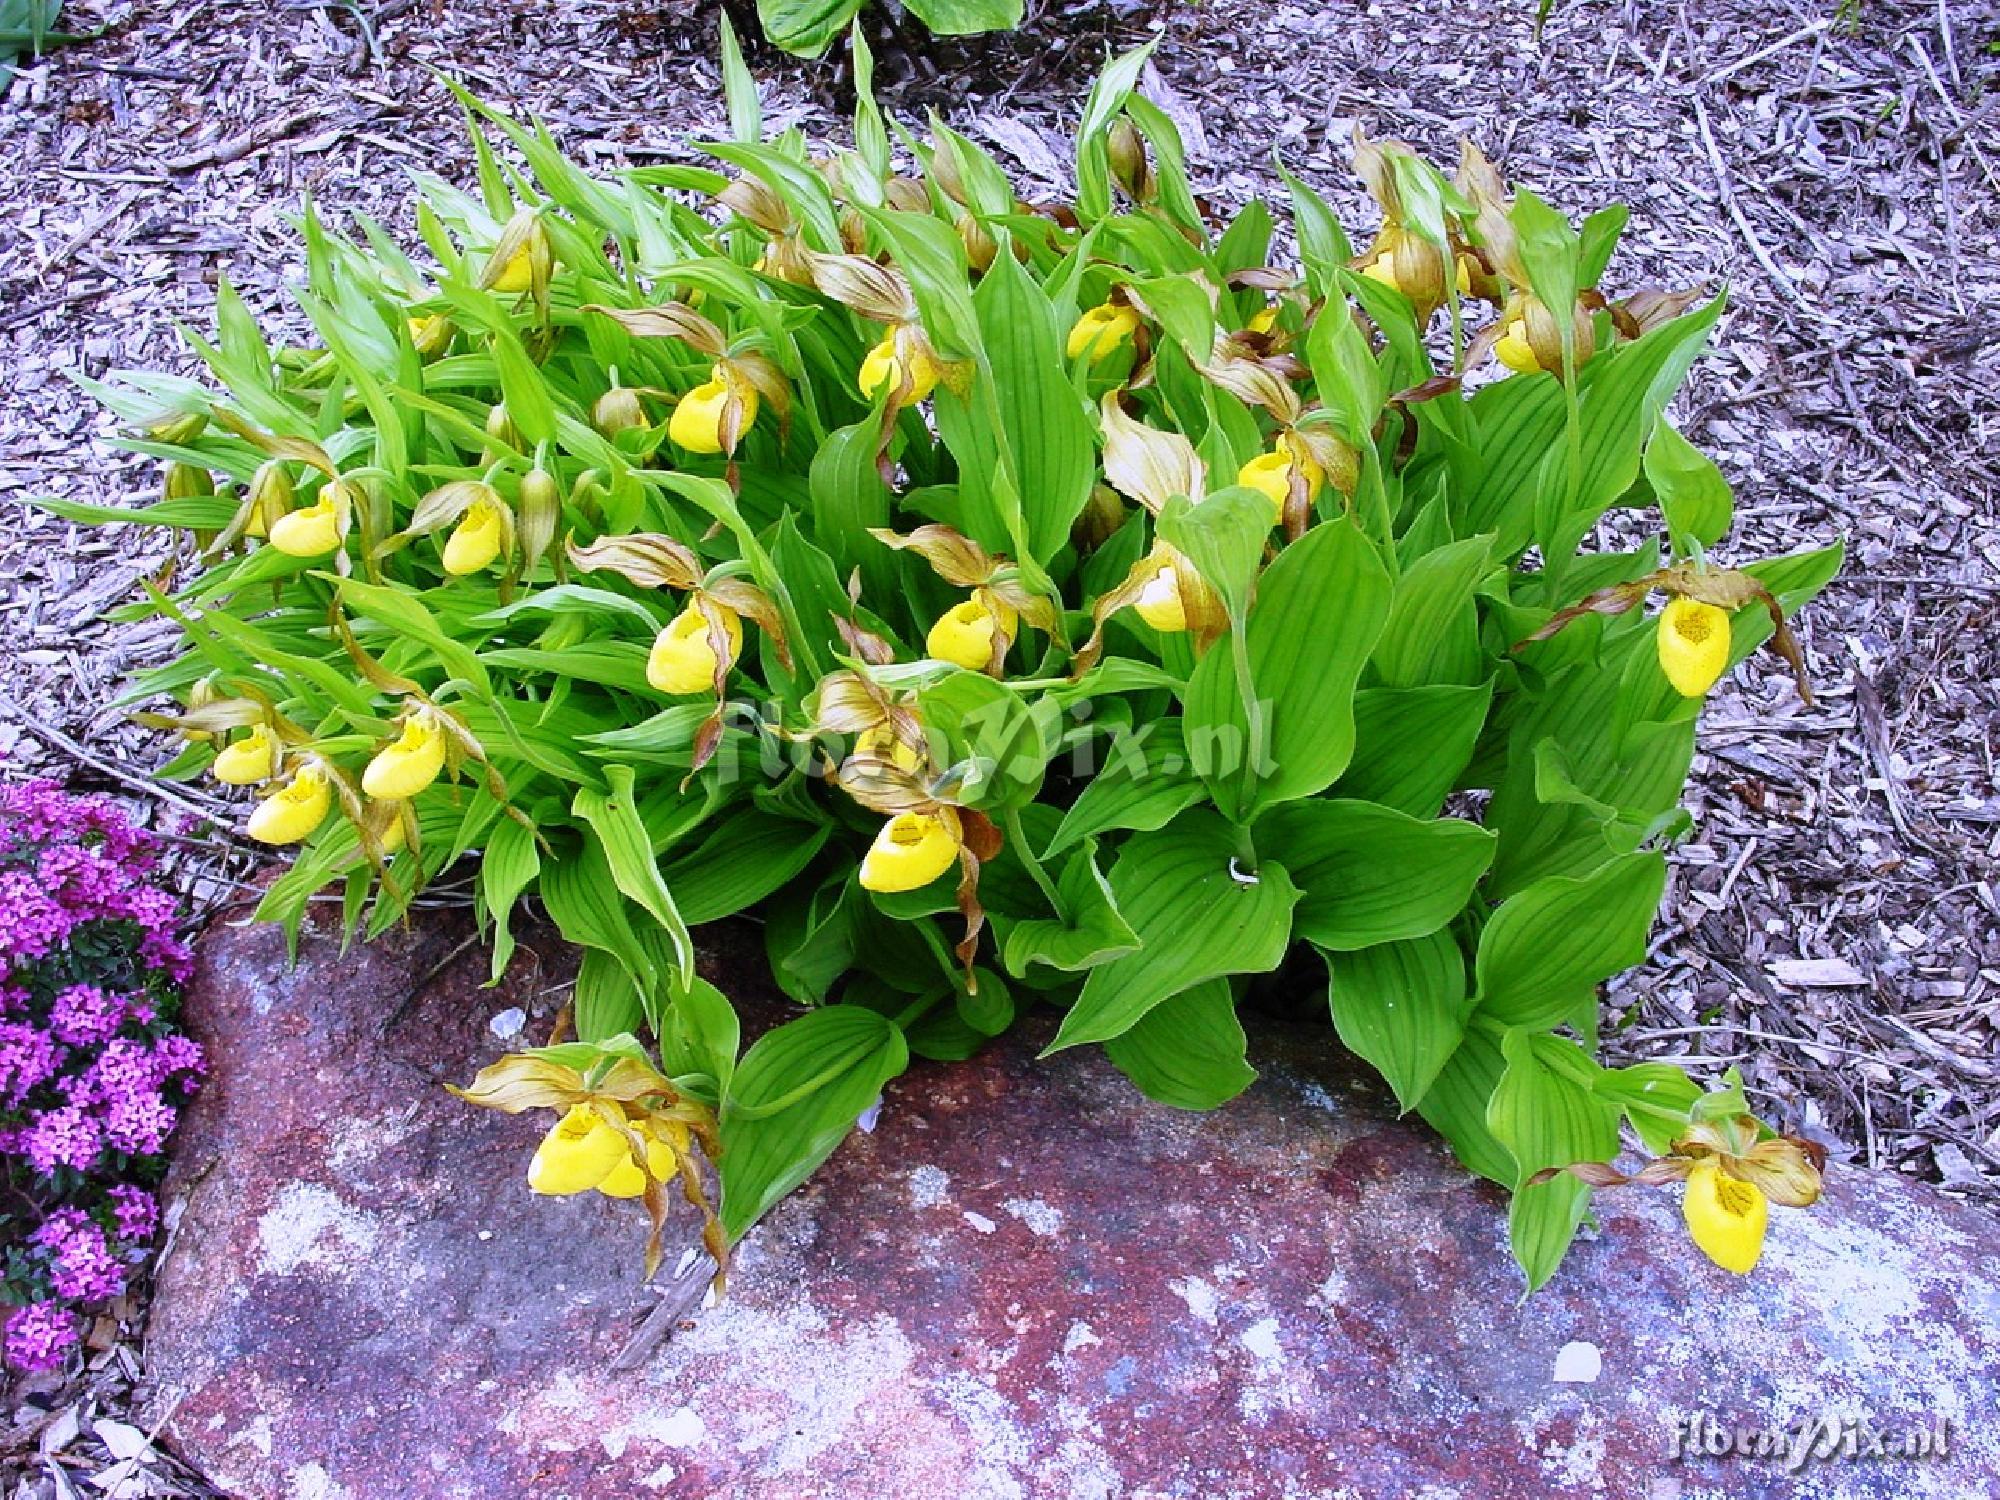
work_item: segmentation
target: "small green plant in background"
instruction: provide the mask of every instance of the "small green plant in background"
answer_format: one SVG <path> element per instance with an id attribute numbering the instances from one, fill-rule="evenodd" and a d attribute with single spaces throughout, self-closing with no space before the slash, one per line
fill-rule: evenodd
<path id="1" fill-rule="evenodd" d="M 659 1234 L 674 1187 L 699 1207 L 716 1257 L 827 1156 L 910 1058 L 963 1059 L 1036 1006 L 1060 1016 L 1049 1051 L 1096 1045 L 1149 1096 L 1190 1110 L 1220 1107 L 1253 1080 L 1237 1006 L 1249 982 L 1301 954 L 1325 972 L 1331 1029 L 1478 1172 L 1513 1191 L 1512 1244 L 1532 1286 L 1553 1274 L 1598 1188 L 1680 1179 L 1697 1243 L 1738 1271 L 1756 1260 L 1768 1202 L 1810 1203 L 1818 1178 L 1807 1149 L 1755 1121 L 1732 1079 L 1707 1095 L 1678 1067 L 1597 1060 L 1598 985 L 1645 958 L 1705 693 L 1766 642 L 1804 674 L 1786 622 L 1839 568 L 1839 546 L 1732 567 L 1711 560 L 1732 521 L 1729 484 L 1663 415 L 1722 310 L 1692 293 L 1600 290 L 1626 220 L 1618 207 L 1573 222 L 1468 150 L 1450 177 L 1395 142 L 1356 141 L 1381 227 L 1358 251 L 1321 197 L 1282 169 L 1301 265 L 1275 264 L 1276 214 L 1258 201 L 1218 227 L 1196 205 L 1173 124 L 1135 88 L 1144 52 L 1114 60 L 1084 107 L 1073 203 L 1032 210 L 986 153 L 939 122 L 898 170 L 858 36 L 855 148 L 815 156 L 796 130 L 765 138 L 754 85 L 725 42 L 731 139 L 703 147 L 712 162 L 587 175 L 532 129 L 468 98 L 479 190 L 419 179 L 420 262 L 374 222 L 303 219 L 309 347 L 274 346 L 226 286 L 203 382 L 136 372 L 91 387 L 167 468 L 166 497 L 138 511 L 47 501 L 68 518 L 168 526 L 185 536 L 183 580 L 126 611 L 176 622 L 188 650 L 132 687 L 186 743 L 167 772 L 259 787 L 249 833 L 296 851 L 259 910 L 295 932 L 313 893 L 337 882 L 351 932 L 388 929 L 427 882 L 470 858 L 497 978 L 512 957 L 511 917 L 531 893 L 581 952 L 570 1041 L 505 1059 L 466 1090 L 478 1104 L 558 1113 L 528 1175 L 534 1189 L 641 1198 Z M 730 1000 L 695 972 L 692 928 L 746 910 L 760 915 L 773 976 L 803 1011 L 745 1048 Z M 1629 550 L 1586 546 L 1613 507 L 1642 519 Z M 1629 1177 L 1613 1165 L 1628 1126 L 1650 1161 Z M 694 1164 L 697 1146 L 719 1167 L 719 1205 Z"/>
<path id="2" fill-rule="evenodd" d="M 83 36 L 55 31 L 61 8 L 61 0 L 0 0 L 0 88 L 12 82 L 16 66 L 23 57 L 39 58 L 46 49 L 82 40 Z"/>
<path id="3" fill-rule="evenodd" d="M 818 57 L 846 29 L 871 0 L 757 0 L 757 15 L 766 40 L 783 51 L 801 56 Z M 1024 13 L 1023 0 L 895 0 L 932 33 L 942 36 L 958 36 L 1013 30 L 1021 25 Z"/>

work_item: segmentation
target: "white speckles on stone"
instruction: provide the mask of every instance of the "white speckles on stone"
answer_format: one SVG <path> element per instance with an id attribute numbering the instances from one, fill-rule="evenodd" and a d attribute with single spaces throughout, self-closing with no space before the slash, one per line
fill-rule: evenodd
<path id="1" fill-rule="evenodd" d="M 950 1181 L 948 1174 L 934 1165 L 922 1165 L 913 1170 L 909 1177 L 909 1189 L 913 1207 L 930 1208 L 942 1206 L 949 1199 Z"/>
<path id="2" fill-rule="evenodd" d="M 1240 1335 L 1240 1342 L 1261 1362 L 1276 1362 L 1282 1360 L 1283 1352 L 1278 1338 L 1279 1322 L 1275 1317 L 1268 1317 L 1258 1321 Z"/>
<path id="3" fill-rule="evenodd" d="M 504 1043 L 510 1043 L 525 1030 L 527 1018 L 525 1010 L 520 1007 L 509 1007 L 493 1016 L 488 1023 L 489 1029 L 496 1038 Z"/>
<path id="4" fill-rule="evenodd" d="M 1315 1108 L 1331 1112 L 1337 1111 L 1340 1107 L 1324 1086 L 1315 1081 L 1306 1080 L 1299 1083 L 1299 1091 L 1304 1102 Z"/>
<path id="5" fill-rule="evenodd" d="M 1102 1341 L 1087 1322 L 1079 1320 L 1071 1324 L 1065 1335 L 1063 1349 L 1064 1355 L 1072 1355 L 1082 1348 L 1101 1345 Z"/>
<path id="6" fill-rule="evenodd" d="M 657 1490 L 665 1489 L 677 1475 L 677 1471 L 671 1463 L 664 1463 L 640 1480 L 642 1487 Z"/>
<path id="7" fill-rule="evenodd" d="M 288 1500 L 349 1500 L 350 1492 L 343 1486 L 335 1482 L 327 1469 L 317 1462 L 311 1462 L 291 1471 L 288 1481 Z"/>
<path id="8" fill-rule="evenodd" d="M 978 1213 L 971 1211 L 963 1212 L 963 1220 L 979 1234 L 990 1234 L 996 1231 L 997 1226 L 996 1222 Z"/>
<path id="9" fill-rule="evenodd" d="M 1038 1237 L 1054 1236 L 1060 1233 L 1063 1223 L 1062 1213 L 1042 1200 L 1016 1197 L 1006 1200 L 1002 1205 L 1004 1211 L 1024 1224 Z"/>
<path id="10" fill-rule="evenodd" d="M 1206 1282 L 1197 1277 L 1188 1277 L 1169 1283 L 1169 1288 L 1186 1303 L 1191 1313 L 1201 1322 L 1213 1326 L 1217 1321 L 1218 1300 L 1215 1289 Z"/>
<path id="11" fill-rule="evenodd" d="M 1570 1341 L 1559 1350 L 1555 1360 L 1553 1378 L 1556 1383 L 1594 1383 L 1600 1376 L 1602 1365 L 1601 1352 L 1593 1342 Z"/>
<path id="12" fill-rule="evenodd" d="M 608 1457 L 618 1460 L 635 1442 L 676 1449 L 689 1449 L 700 1443 L 707 1434 L 707 1427 L 701 1416 L 689 1407 L 683 1406 L 666 1415 L 644 1410 L 624 1423 L 603 1433 L 600 1440 Z"/>
<path id="13" fill-rule="evenodd" d="M 376 1223 L 323 1186 L 295 1181 L 282 1189 L 275 1204 L 258 1221 L 259 1269 L 268 1274 L 287 1276 L 308 1265 L 337 1268 L 352 1264 L 373 1249 L 380 1234 Z"/>

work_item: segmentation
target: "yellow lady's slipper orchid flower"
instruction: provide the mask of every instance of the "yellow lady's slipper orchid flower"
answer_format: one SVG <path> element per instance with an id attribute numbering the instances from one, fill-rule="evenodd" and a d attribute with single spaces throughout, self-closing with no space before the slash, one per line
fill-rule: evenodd
<path id="1" fill-rule="evenodd" d="M 546 1134 L 528 1168 L 528 1185 L 534 1193 L 552 1196 L 567 1196 L 597 1188 L 621 1163 L 630 1164 L 630 1149 L 626 1138 L 587 1105 L 574 1105 Z"/>
<path id="2" fill-rule="evenodd" d="M 1759 1260 L 1767 1229 L 1768 1203 L 1765 1194 L 1753 1184 L 1723 1173 L 1713 1161 L 1700 1161 L 1690 1170 L 1683 1202 L 1684 1218 L 1694 1243 L 1720 1267 L 1738 1274 L 1747 1274 Z"/>
<path id="3" fill-rule="evenodd" d="M 389 820 L 381 832 L 378 842 L 384 856 L 392 856 L 405 848 L 407 843 L 407 834 L 402 817 L 398 816 Z"/>
<path id="4" fill-rule="evenodd" d="M 449 575 L 463 576 L 478 572 L 489 566 L 501 552 L 504 538 L 503 521 L 497 508 L 486 502 L 476 501 L 467 508 L 447 540 L 441 555 L 442 566 Z"/>
<path id="5" fill-rule="evenodd" d="M 897 736 L 887 721 L 877 724 L 862 732 L 856 739 L 855 756 L 888 763 L 913 776 L 923 772 L 925 762 L 922 754 Z"/>
<path id="6" fill-rule="evenodd" d="M 1281 445 L 1271 451 L 1259 455 L 1242 466 L 1237 477 L 1237 483 L 1254 489 L 1267 496 L 1272 502 L 1275 521 L 1281 522 L 1289 495 L 1294 459 L 1287 447 Z M 1309 505 L 1316 501 L 1325 483 L 1325 470 L 1309 456 L 1301 455 Z"/>
<path id="7" fill-rule="evenodd" d="M 454 331 L 451 321 L 447 315 L 441 313 L 407 319 L 407 328 L 413 346 L 421 358 L 431 358 L 443 352 L 450 344 Z"/>
<path id="8" fill-rule="evenodd" d="M 669 435 L 675 443 L 695 454 L 717 454 L 724 450 L 722 427 L 725 406 L 732 390 L 732 381 L 725 369 L 718 365 L 712 369 L 710 380 L 698 386 L 683 396 L 674 408 L 669 418 Z M 754 387 L 740 382 L 735 388 L 741 402 L 739 434 L 749 431 L 758 414 L 760 398 Z"/>
<path id="9" fill-rule="evenodd" d="M 1710 690 L 1728 667 L 1731 650 L 1730 613 L 1718 606 L 1678 596 L 1667 603 L 1659 618 L 1656 638 L 1659 663 L 1674 688 L 1685 697 L 1701 697 Z"/>
<path id="10" fill-rule="evenodd" d="M 281 845 L 299 842 L 316 830 L 325 819 L 332 807 L 332 790 L 327 773 L 316 764 L 308 763 L 301 766 L 287 783 L 261 802 L 251 813 L 246 829 L 250 837 L 266 844 Z"/>
<path id="11" fill-rule="evenodd" d="M 705 693 L 713 689 L 717 661 L 709 636 L 709 624 L 698 607 L 690 603 L 657 637 L 647 660 L 647 682 L 658 691 L 673 694 Z M 727 637 L 730 661 L 734 661 L 742 650 L 742 630 L 739 616 L 732 610 L 718 605 Z"/>
<path id="12" fill-rule="evenodd" d="M 866 353 L 859 370 L 857 384 L 862 397 L 871 401 L 884 389 L 892 391 L 901 385 L 903 377 L 902 363 L 896 349 L 896 339 L 893 330 Z M 912 403 L 923 400 L 933 392 L 943 372 L 935 358 L 927 350 L 919 348 L 913 355 L 909 375 L 911 390 L 907 400 Z"/>
<path id="13" fill-rule="evenodd" d="M 1174 551 L 1164 544 L 1157 544 L 1150 558 L 1159 564 L 1158 571 L 1147 581 L 1133 606 L 1142 619 L 1156 631 L 1169 634 L 1185 632 L 1189 629 L 1188 615 L 1180 590 Z"/>
<path id="14" fill-rule="evenodd" d="M 302 558 L 318 557 L 333 550 L 340 541 L 338 515 L 332 496 L 322 489 L 318 499 L 310 506 L 287 513 L 268 525 L 269 544 L 286 555 Z"/>
<path id="15" fill-rule="evenodd" d="M 254 724 L 244 737 L 227 745 L 216 754 L 212 769 L 217 780 L 229 785 L 249 785 L 269 779 L 275 772 L 278 761 L 278 743 L 268 725 Z"/>
<path id="16" fill-rule="evenodd" d="M 1141 321 L 1136 310 L 1128 306 L 1105 303 L 1084 311 L 1073 325 L 1066 342 L 1066 358 L 1073 360 L 1086 355 L 1092 363 L 1100 362 L 1122 345 L 1132 343 Z"/>
<path id="17" fill-rule="evenodd" d="M 533 285 L 533 264 L 531 250 L 526 243 L 514 253 L 491 283 L 491 290 L 502 293 L 520 293 L 530 291 Z"/>
<path id="18" fill-rule="evenodd" d="M 946 807 L 932 812 L 905 812 L 890 819 L 879 832 L 860 866 L 860 884 L 866 889 L 883 894 L 918 889 L 933 882 L 956 863 L 963 838 L 956 814 Z"/>
<path id="19" fill-rule="evenodd" d="M 400 738 L 377 752 L 363 772 L 362 789 L 369 797 L 385 800 L 406 800 L 419 794 L 434 782 L 446 763 L 446 733 L 427 712 L 420 711 L 405 719 Z"/>
<path id="20" fill-rule="evenodd" d="M 1012 643 L 1018 626 L 1018 611 L 996 596 L 976 594 L 941 615 L 926 634 L 927 655 L 973 671 L 984 671 L 992 660 L 994 632 L 998 630 L 1005 643 L 1001 653 Z"/>
<path id="21" fill-rule="evenodd" d="M 1494 356 L 1502 364 L 1519 373 L 1538 373 L 1543 369 L 1530 343 L 1525 319 L 1517 317 L 1507 323 L 1502 334 L 1493 347 Z"/>
<path id="22" fill-rule="evenodd" d="M 597 1186 L 598 1191 L 608 1197 L 624 1199 L 642 1196 L 648 1180 L 666 1181 L 679 1169 L 676 1146 L 684 1150 L 687 1145 L 687 1130 L 677 1122 L 649 1120 L 633 1121 L 633 1129 L 646 1144 L 646 1165 L 643 1170 L 631 1156 L 628 1142 L 625 1156 Z"/>
<path id="23" fill-rule="evenodd" d="M 1247 325 L 1247 331 L 1262 334 L 1269 334 L 1276 326 L 1280 310 L 1274 306 L 1267 306 L 1251 316 Z"/>

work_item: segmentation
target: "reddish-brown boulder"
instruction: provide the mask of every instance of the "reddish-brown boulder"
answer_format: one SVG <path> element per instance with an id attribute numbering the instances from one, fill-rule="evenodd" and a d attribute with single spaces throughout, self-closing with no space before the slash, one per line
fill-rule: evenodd
<path id="1" fill-rule="evenodd" d="M 2000 1368 L 2000 1224 L 1898 1178 L 1836 1169 L 1820 1209 L 1778 1214 L 1763 1267 L 1746 1281 L 1709 1266 L 1684 1239 L 1668 1192 L 1601 1194 L 1604 1235 L 1580 1244 L 1550 1287 L 1524 1302 L 1506 1248 L 1504 1204 L 1353 1075 L 1325 1028 L 1269 1029 L 1254 1045 L 1263 1077 L 1243 1099 L 1208 1117 L 1154 1107 L 1090 1051 L 1034 1062 L 1035 1033 L 959 1066 L 918 1065 L 890 1089 L 874 1133 L 858 1136 L 743 1243 L 729 1293 L 629 1371 L 611 1367 L 654 1299 L 638 1283 L 643 1221 L 628 1204 L 531 1199 L 521 1176 L 540 1125 L 472 1111 L 442 1091 L 503 1049 L 488 1022 L 513 1006 L 544 1012 L 567 961 L 552 940 L 533 937 L 505 987 L 482 989 L 485 957 L 460 920 L 434 917 L 364 950 L 309 933 L 292 971 L 275 930 L 220 926 L 207 939 L 189 1010 L 216 1074 L 185 1130 L 172 1188 L 185 1205 L 160 1281 L 150 1344 L 168 1441 L 227 1488 L 258 1500 L 593 1500 L 597 1497 L 1218 1497 L 1963 1496 L 1991 1493 L 2000 1469 L 1994 1371 Z M 1701 1418 L 1744 1432 L 1827 1421 L 1856 1457 L 1675 1457 Z M 755 993 L 755 945 L 708 955 L 713 978 Z M 1944 1454 L 1903 1459 L 1875 1449 L 1943 1426 Z"/>

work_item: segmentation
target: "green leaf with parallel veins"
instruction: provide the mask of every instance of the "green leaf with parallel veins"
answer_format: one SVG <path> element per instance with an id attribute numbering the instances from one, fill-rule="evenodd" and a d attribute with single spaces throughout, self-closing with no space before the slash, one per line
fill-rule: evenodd
<path id="1" fill-rule="evenodd" d="M 1255 883 L 1240 882 L 1230 871 L 1237 843 L 1229 824 L 1209 810 L 1195 808 L 1160 830 L 1135 835 L 1124 844 L 1109 879 L 1112 900 L 1141 943 L 1140 949 L 1094 969 L 1047 1053 L 1120 1035 L 1165 999 L 1210 978 L 1233 973 L 1267 972 L 1279 964 L 1287 946 L 1297 890 L 1280 864 L 1266 860 L 1256 873 Z"/>
<path id="2" fill-rule="evenodd" d="M 577 790 L 571 810 L 598 835 L 612 877 L 620 891 L 647 912 L 671 938 L 683 986 L 695 977 L 692 939 L 658 868 L 647 831 L 638 814 L 632 767 L 620 763 L 605 766 L 608 794 L 586 786 Z"/>
<path id="3" fill-rule="evenodd" d="M 1460 1044 L 1473 1003 L 1467 993 L 1464 958 L 1457 941 L 1448 930 L 1349 952 L 1321 951 L 1329 970 L 1329 1000 L 1334 1025 L 1343 1045 L 1375 1067 L 1388 1082 L 1404 1112 L 1418 1105 Z"/>
<path id="4" fill-rule="evenodd" d="M 1691 1110 L 1703 1092 L 1681 1067 L 1662 1062 L 1648 1062 L 1599 1071 L 1593 1086 L 1597 1097 L 1621 1110 L 1640 1137 L 1646 1151 L 1655 1155 L 1666 1154 L 1675 1139 L 1686 1133 Z"/>
<path id="5" fill-rule="evenodd" d="M 1241 1093 L 1258 1076 L 1246 1059 L 1247 1043 L 1228 980 L 1218 978 L 1203 983 L 1161 1002 L 1128 1031 L 1103 1043 L 1106 1055 L 1149 1099 L 1176 1108 L 1201 1111 L 1216 1108 Z"/>
<path id="6" fill-rule="evenodd" d="M 908 1050 L 902 1033 L 889 1018 L 862 1006 L 838 1005 L 812 1011 L 773 1030 L 754 1043 L 737 1066 L 719 1117 L 723 1151 L 717 1166 L 724 1190 L 720 1218 L 731 1241 L 740 1238 L 770 1206 L 804 1180 L 843 1140 L 859 1116 L 878 1098 L 884 1085 L 907 1067 Z"/>
<path id="7" fill-rule="evenodd" d="M 666 1007 L 656 1024 L 662 1069 L 704 1102 L 716 1107 L 727 1092 L 740 1043 L 740 1022 L 728 998 L 710 982 L 697 976 L 692 984 L 667 994 Z"/>
<path id="8" fill-rule="evenodd" d="M 1188 761 L 1181 718 L 1156 719 L 1131 732 L 1119 734 L 1105 752 L 1107 759 L 1063 817 L 1045 853 L 1051 858 L 1088 836 L 1116 829 L 1152 830 L 1163 826 L 1205 794 Z"/>
<path id="9" fill-rule="evenodd" d="M 1491 681 L 1474 686 L 1435 685 L 1411 688 L 1363 689 L 1354 696 L 1356 746 L 1353 760 L 1333 788 L 1339 795 L 1374 802 L 1420 817 L 1435 816 L 1471 760 L 1487 717 L 1492 691 Z"/>
<path id="10" fill-rule="evenodd" d="M 1643 454 L 1643 471 L 1661 507 L 1678 551 L 1689 553 L 1689 540 L 1704 548 L 1713 546 L 1729 529 L 1733 516 L 1732 490 L 1715 463 L 1678 432 L 1669 421 L 1658 421 Z"/>
<path id="11" fill-rule="evenodd" d="M 1251 590 L 1271 527 L 1271 507 L 1268 497 L 1248 487 L 1233 485 L 1213 493 L 1197 505 L 1182 504 L 1180 496 L 1168 503 L 1157 524 L 1161 537 L 1185 554 L 1222 598 L 1232 620 L 1241 620 L 1249 607 Z"/>
<path id="12" fill-rule="evenodd" d="M 810 863 L 832 831 L 830 824 L 810 825 L 746 808 L 719 822 L 697 848 L 677 855 L 661 872 L 687 925 L 696 926 L 744 911 L 786 884 Z"/>
<path id="13" fill-rule="evenodd" d="M 635 1030 L 644 1020 L 644 1005 L 633 977 L 616 957 L 601 948 L 584 948 L 573 990 L 573 1018 L 578 1040 L 591 1044 Z"/>
<path id="14" fill-rule="evenodd" d="M 1260 818 L 1253 831 L 1258 847 L 1281 859 L 1301 893 L 1294 917 L 1298 935 L 1327 949 L 1350 950 L 1426 935 L 1446 925 L 1464 906 L 1492 858 L 1495 836 L 1477 825 L 1458 819 L 1424 820 L 1369 802 L 1317 798 L 1277 807 Z"/>
<path id="15" fill-rule="evenodd" d="M 943 36 L 956 36 L 1015 29 L 1022 23 L 1024 0 L 909 0 L 908 9 L 927 25 L 933 33 Z"/>
<path id="16" fill-rule="evenodd" d="M 1416 1106 L 1418 1113 L 1444 1136 L 1463 1165 L 1471 1171 L 1510 1188 L 1515 1180 L 1515 1163 L 1510 1153 L 1492 1134 L 1486 1123 L 1487 1106 L 1504 1066 L 1494 1030 L 1475 1023 L 1468 1025 L 1460 1042 Z"/>
<path id="17" fill-rule="evenodd" d="M 494 929 L 490 976 L 496 983 L 504 973 L 516 943 L 510 929 L 510 918 L 521 893 L 536 880 L 541 865 L 533 830 L 519 822 L 504 818 L 495 824 L 479 862 L 478 889 L 482 906 Z"/>
<path id="18" fill-rule="evenodd" d="M 1048 296 L 1013 256 L 1002 254 L 980 282 L 972 300 L 992 373 L 1000 424 L 1013 457 L 1032 554 L 1037 562 L 1046 562 L 1068 542 L 1071 527 L 1089 499 L 1096 473 L 1096 428 L 1061 360 L 1062 334 Z"/>
<path id="19" fill-rule="evenodd" d="M 1395 582 L 1388 618 L 1370 662 L 1371 679 L 1391 688 L 1439 684 L 1470 685 L 1482 681 L 1489 671 L 1480 643 L 1475 591 L 1490 569 L 1490 538 L 1480 537 L 1442 546 L 1416 559 Z"/>
<path id="20" fill-rule="evenodd" d="M 1040 963 L 1065 971 L 1082 971 L 1139 948 L 1139 939 L 1120 914 L 1107 880 L 1097 868 L 1095 840 L 1088 840 L 1069 859 L 1058 882 L 1058 893 L 1063 897 L 1068 919 L 1029 919 L 1016 922 L 1007 933 L 1004 949 L 1005 968 L 1016 977 L 1026 976 L 1031 964 Z"/>
<path id="21" fill-rule="evenodd" d="M 1596 1098 L 1592 1086 L 1601 1069 L 1573 1041 L 1514 1027 L 1500 1041 L 1504 1067 L 1487 1106 L 1487 1128 L 1515 1159 L 1515 1195 L 1510 1211 L 1510 1240 L 1532 1292 L 1548 1280 L 1565 1254 L 1588 1204 L 1589 1188 L 1567 1173 L 1535 1186 L 1524 1185 L 1534 1172 L 1584 1161 L 1610 1161 L 1618 1151 L 1617 1109 Z"/>
<path id="22" fill-rule="evenodd" d="M 1392 585 L 1373 544 L 1350 522 L 1335 519 L 1317 526 L 1283 551 L 1262 577 L 1244 629 L 1251 685 L 1264 720 L 1265 752 L 1257 780 L 1246 790 L 1243 770 L 1252 745 L 1248 721 L 1228 643 L 1218 643 L 1201 661 L 1189 682 L 1185 702 L 1188 742 L 1195 765 L 1223 812 L 1247 822 L 1265 807 L 1321 792 L 1346 770 L 1355 745 L 1354 686 L 1385 621 Z"/>
<path id="23" fill-rule="evenodd" d="M 1598 983 L 1644 960 L 1648 933 L 1659 904 L 1666 874 L 1662 854 L 1642 852 L 1614 858 L 1586 877 L 1550 876 L 1532 883 L 1502 903 L 1483 930 L 1475 966 L 1480 1015 L 1508 1025 L 1542 1028 L 1559 1025 L 1580 1007 L 1589 1004 Z"/>

